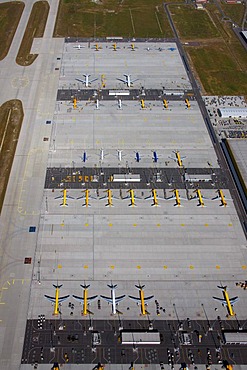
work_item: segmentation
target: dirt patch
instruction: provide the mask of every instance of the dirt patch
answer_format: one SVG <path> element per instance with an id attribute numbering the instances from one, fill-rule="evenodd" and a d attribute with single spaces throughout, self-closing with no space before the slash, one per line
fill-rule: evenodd
<path id="1" fill-rule="evenodd" d="M 0 158 L 1 167 L 0 188 L 0 214 L 1 212 L 3 203 L 11 169 L 20 132 L 24 115 L 22 104 L 21 100 L 10 100 L 2 105 L 0 108 Z"/>
<path id="2" fill-rule="evenodd" d="M 17 28 L 23 11 L 24 7 L 25 6 L 23 2 L 9 2 L 7 3 L 0 4 L 0 60 L 4 59 L 8 53 L 11 44 Z"/>
<path id="3" fill-rule="evenodd" d="M 47 1 L 37 1 L 33 6 L 32 10 L 22 41 L 16 60 L 16 63 L 22 66 L 27 66 L 32 64 L 36 58 L 37 58 L 38 54 L 30 54 L 31 46 L 32 48 L 33 39 L 39 37 L 43 37 L 44 32 L 50 7 Z"/>

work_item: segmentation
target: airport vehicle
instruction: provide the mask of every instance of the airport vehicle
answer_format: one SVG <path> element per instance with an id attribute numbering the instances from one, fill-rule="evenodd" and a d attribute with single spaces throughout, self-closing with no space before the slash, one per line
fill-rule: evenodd
<path id="1" fill-rule="evenodd" d="M 135 81 L 136 81 L 139 79 L 131 80 L 131 75 L 125 74 L 124 73 L 125 79 L 118 78 L 116 79 L 122 82 L 128 86 L 126 87 L 131 87 Z"/>
<path id="2" fill-rule="evenodd" d="M 170 200 L 175 199 L 176 201 L 177 202 L 173 205 L 176 207 L 184 207 L 181 204 L 181 199 L 188 200 L 184 198 L 182 198 L 180 197 L 179 192 L 177 189 L 174 189 L 170 191 L 174 193 L 174 195 L 172 196 L 167 198 L 166 200 Z"/>
<path id="3" fill-rule="evenodd" d="M 84 151 L 81 157 L 81 160 L 85 163 L 88 159 L 88 157 L 86 151 Z"/>
<path id="4" fill-rule="evenodd" d="M 53 283 L 53 287 L 57 290 L 55 290 L 55 297 L 47 296 L 49 295 L 44 295 L 45 297 L 46 298 L 54 304 L 54 310 L 53 315 L 58 315 L 60 313 L 59 309 L 59 305 L 64 301 L 68 299 L 70 296 L 71 295 L 62 296 L 64 297 L 59 297 L 59 293 L 60 289 L 63 285 L 54 285 Z"/>
<path id="5" fill-rule="evenodd" d="M 74 299 L 78 300 L 81 304 L 83 306 L 82 315 L 85 316 L 89 314 L 93 314 L 92 312 L 88 310 L 88 305 L 95 300 L 98 296 L 99 295 L 93 295 L 95 296 L 88 297 L 88 288 L 90 287 L 89 283 L 88 285 L 84 282 L 81 286 L 83 290 L 83 296 L 81 297 L 74 295 L 72 295 Z"/>
<path id="6" fill-rule="evenodd" d="M 171 51 L 175 51 L 177 49 L 173 47 L 168 48 L 167 50 Z"/>
<path id="7" fill-rule="evenodd" d="M 91 83 L 99 79 L 97 78 L 90 80 L 89 81 L 89 77 L 92 75 L 88 74 L 84 74 L 82 75 L 86 78 L 84 80 L 77 78 L 75 79 L 78 81 L 86 85 L 84 86 L 86 87 L 90 87 L 88 86 L 92 84 Z"/>
<path id="8" fill-rule="evenodd" d="M 86 47 L 83 45 L 78 44 L 72 47 L 75 48 L 79 50 L 83 49 L 84 48 Z"/>
<path id="9" fill-rule="evenodd" d="M 152 158 L 154 163 L 157 163 L 158 161 L 158 155 L 156 151 L 151 152 L 153 153 L 153 157 Z"/>
<path id="10" fill-rule="evenodd" d="M 95 198 L 90 196 L 89 193 L 90 195 L 90 191 L 89 189 L 86 189 L 82 191 L 86 194 L 84 195 L 83 195 L 77 198 L 78 199 L 85 199 L 85 203 L 81 206 L 84 207 L 91 207 L 91 204 L 89 203 L 89 199 L 95 199 Z"/>
<path id="11" fill-rule="evenodd" d="M 138 162 L 139 163 L 141 159 L 140 154 L 139 152 L 135 152 L 135 158 L 136 162 Z"/>
<path id="12" fill-rule="evenodd" d="M 215 197 L 211 199 L 214 200 L 220 199 L 221 201 L 220 207 L 221 206 L 227 207 L 227 203 L 226 200 L 232 200 L 230 199 L 225 198 L 225 196 L 223 192 L 223 190 L 219 189 L 217 191 L 218 195 Z"/>
<path id="13" fill-rule="evenodd" d="M 223 297 L 225 298 L 212 297 L 216 300 L 220 301 L 224 307 L 227 307 L 228 315 L 226 316 L 235 316 L 235 314 L 233 310 L 233 306 L 239 299 L 237 296 L 230 299 L 227 290 L 227 286 L 225 286 L 219 285 L 221 286 L 217 286 L 221 291 L 222 289 Z"/>
<path id="14" fill-rule="evenodd" d="M 146 306 L 150 300 L 151 301 L 154 297 L 154 295 L 150 296 L 145 298 L 144 293 L 144 289 L 145 285 L 141 285 L 139 281 L 139 285 L 135 285 L 135 286 L 139 291 L 139 297 L 134 297 L 129 295 L 129 298 L 133 300 L 139 305 L 141 306 L 141 314 L 144 315 L 146 315 L 150 313 L 146 310 Z"/>
<path id="15" fill-rule="evenodd" d="M 117 288 L 117 284 L 113 285 L 112 283 L 107 285 L 111 290 L 111 297 L 107 297 L 102 295 L 99 296 L 110 304 L 112 305 L 112 314 L 114 315 L 118 313 L 118 314 L 122 314 L 122 312 L 118 311 L 116 307 L 126 296 L 127 295 L 121 295 L 123 296 L 116 297 L 115 291 Z"/>
<path id="16" fill-rule="evenodd" d="M 96 104 L 96 108 L 98 111 L 99 107 L 99 100 L 97 98 L 95 102 Z"/>
<path id="17" fill-rule="evenodd" d="M 206 199 L 202 194 L 200 190 L 198 189 L 197 189 L 193 192 L 196 193 L 196 196 L 192 197 L 191 200 L 198 199 L 199 203 L 197 206 L 202 207 L 206 207 L 203 199 Z"/>
<path id="18" fill-rule="evenodd" d="M 118 109 L 122 109 L 122 104 L 123 106 L 122 101 L 121 99 L 118 99 Z"/>
<path id="19" fill-rule="evenodd" d="M 170 156 L 168 157 L 171 159 L 177 162 L 177 163 L 179 167 L 183 167 L 183 162 L 181 161 L 187 157 L 185 156 L 181 157 L 180 154 L 181 153 L 177 150 L 173 151 L 173 153 L 174 153 L 176 157 L 175 158 Z"/>
<path id="20" fill-rule="evenodd" d="M 129 194 L 129 195 L 123 198 L 124 199 L 130 199 L 131 202 L 130 203 L 128 206 L 136 207 L 135 200 L 136 199 L 142 199 L 140 198 L 135 196 L 134 191 L 135 190 L 132 189 L 128 190 Z"/>
<path id="21" fill-rule="evenodd" d="M 56 199 L 60 199 L 62 198 L 63 200 L 61 204 L 60 203 L 60 207 L 68 207 L 67 200 L 68 199 L 74 199 L 74 197 L 68 195 L 67 193 L 67 189 L 63 189 L 62 192 L 63 194 L 57 197 L 54 198 Z"/>
<path id="22" fill-rule="evenodd" d="M 153 206 L 159 206 L 158 201 L 158 199 L 163 199 L 164 201 L 164 199 L 158 196 L 157 193 L 156 189 L 152 189 L 151 192 L 152 194 L 149 196 L 145 198 L 145 200 L 152 199 L 153 201 L 154 202 L 150 205 Z"/>
<path id="23" fill-rule="evenodd" d="M 107 199 L 108 201 L 106 205 L 104 206 L 109 207 L 114 207 L 112 199 L 118 199 L 118 198 L 112 195 L 112 191 L 109 189 L 104 192 L 107 192 L 107 195 L 103 197 L 100 198 L 100 200 Z"/>

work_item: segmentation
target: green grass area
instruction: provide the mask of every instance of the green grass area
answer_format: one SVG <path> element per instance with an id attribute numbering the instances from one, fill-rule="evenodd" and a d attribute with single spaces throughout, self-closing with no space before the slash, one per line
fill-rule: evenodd
<path id="1" fill-rule="evenodd" d="M 188 40 L 199 39 L 203 39 L 219 37 L 220 35 L 217 29 L 214 24 L 205 10 L 199 10 L 195 9 L 195 6 L 189 5 L 170 5 L 169 8 L 175 25 L 179 35 L 183 39 Z"/>
<path id="2" fill-rule="evenodd" d="M 221 5 L 221 7 L 226 16 L 227 16 L 235 23 L 240 26 L 242 26 L 241 25 L 245 10 L 245 5 L 241 3 L 242 4 L 227 4 L 222 2 Z"/>
<path id="3" fill-rule="evenodd" d="M 1 145 L 0 158 L 1 166 L 0 189 L 0 214 L 3 205 L 5 194 L 7 187 L 10 173 L 20 132 L 23 119 L 24 115 L 22 104 L 20 100 L 10 100 L 3 104 L 0 108 L 0 137 Z"/>
<path id="4" fill-rule="evenodd" d="M 0 46 L 0 60 L 4 59 L 7 54 L 18 25 L 24 8 L 24 2 L 9 2 L 0 4 L 0 41 L 1 39 Z"/>
<path id="5" fill-rule="evenodd" d="M 163 6 L 162 0 L 133 0 L 105 0 L 97 4 L 87 0 L 61 0 L 60 4 L 54 32 L 54 37 L 102 37 L 111 36 L 134 37 L 172 37 L 173 35 L 165 12 Z"/>
<path id="6" fill-rule="evenodd" d="M 197 72 L 207 94 L 216 95 L 245 95 L 247 90 L 247 72 L 240 69 L 237 63 L 228 52 L 228 50 L 221 43 L 210 46 L 193 48 L 189 47 L 186 48 L 193 63 L 194 67 Z"/>
<path id="7" fill-rule="evenodd" d="M 41 37 L 43 36 L 49 11 L 49 5 L 47 1 L 37 1 L 33 6 L 32 10 L 22 41 L 16 60 L 17 64 L 24 66 L 31 65 L 38 55 L 30 54 L 30 52 L 33 40 L 36 37 Z"/>

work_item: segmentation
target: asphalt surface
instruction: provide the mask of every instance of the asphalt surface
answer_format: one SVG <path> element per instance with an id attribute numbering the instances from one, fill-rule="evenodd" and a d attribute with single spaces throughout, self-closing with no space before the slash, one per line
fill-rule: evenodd
<path id="1" fill-rule="evenodd" d="M 119 189 L 126 187 L 126 183 L 120 182 L 115 182 L 111 181 L 111 176 L 114 174 L 140 174 L 140 182 L 129 183 L 128 185 L 137 189 L 150 189 L 154 187 L 160 189 L 170 189 L 171 187 L 179 189 L 191 189 L 195 188 L 208 189 L 225 189 L 229 187 L 229 180 L 221 169 L 211 169 L 190 168 L 185 171 L 182 167 L 177 169 L 169 168 L 128 168 L 124 167 L 106 168 L 102 167 L 94 168 L 83 167 L 77 168 L 64 168 L 48 168 L 46 173 L 45 188 L 48 189 L 53 189 L 60 188 L 62 183 L 62 188 L 81 189 L 83 185 L 87 184 L 87 187 L 96 189 L 104 188 Z M 213 181 L 206 181 L 190 182 L 185 180 L 185 172 L 189 175 L 210 175 Z"/>
<path id="2" fill-rule="evenodd" d="M 80 320 L 46 320 L 42 318 L 38 320 L 27 320 L 26 332 L 22 358 L 22 364 L 47 363 L 52 363 L 56 361 L 61 364 L 67 362 L 77 364 L 95 364 L 99 363 L 106 364 L 116 363 L 121 364 L 129 364 L 133 362 L 137 364 L 158 364 L 162 362 L 170 365 L 183 363 L 195 365 L 200 364 L 224 363 L 226 361 L 233 364 L 247 364 L 247 355 L 246 346 L 237 344 L 228 345 L 224 343 L 224 330 L 237 332 L 240 324 L 243 331 L 247 330 L 247 322 L 229 321 L 221 321 L 220 316 L 214 321 L 192 321 L 188 319 L 183 321 L 163 320 L 158 320 L 152 323 L 148 320 L 136 320 L 128 321 L 119 316 L 114 320 L 94 320 L 90 317 Z M 122 329 L 130 332 L 139 331 L 149 332 L 152 324 L 152 330 L 156 330 L 160 333 L 161 343 L 155 345 L 121 344 L 120 335 Z M 93 343 L 93 336 L 96 332 L 99 338 L 98 344 Z"/>

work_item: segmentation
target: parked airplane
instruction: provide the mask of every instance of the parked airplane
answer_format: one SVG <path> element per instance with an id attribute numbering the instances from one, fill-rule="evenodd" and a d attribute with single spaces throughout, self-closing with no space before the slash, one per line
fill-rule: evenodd
<path id="1" fill-rule="evenodd" d="M 180 152 L 176 150 L 177 151 L 173 151 L 174 155 L 175 153 L 176 158 L 169 156 L 169 158 L 175 161 L 175 163 L 176 161 L 179 167 L 183 167 L 183 165 L 182 160 L 186 158 L 186 156 L 181 157 L 180 154 Z"/>
<path id="2" fill-rule="evenodd" d="M 220 301 L 224 307 L 227 307 L 229 317 L 230 316 L 235 316 L 235 314 L 232 307 L 239 299 L 237 296 L 230 299 L 227 290 L 227 286 L 221 286 L 223 285 L 217 287 L 222 290 L 223 296 L 224 297 L 223 299 L 216 297 L 212 297 L 216 300 Z"/>
<path id="3" fill-rule="evenodd" d="M 125 74 L 124 73 L 125 79 L 122 79 L 118 78 L 116 79 L 122 82 L 128 86 L 126 87 L 131 87 L 135 81 L 136 81 L 139 79 L 131 80 L 131 75 Z"/>
<path id="4" fill-rule="evenodd" d="M 99 45 L 97 42 L 93 47 L 93 49 L 96 51 L 98 51 L 103 48 L 100 46 Z"/>
<path id="5" fill-rule="evenodd" d="M 141 285 L 139 282 L 139 285 L 135 285 L 136 288 L 139 289 L 139 297 L 134 297 L 129 295 L 129 298 L 135 301 L 139 305 L 141 305 L 141 314 L 144 315 L 148 314 L 150 313 L 146 310 L 146 306 L 150 300 L 151 301 L 154 297 L 154 295 L 150 296 L 145 298 L 144 295 L 144 290 L 145 285 Z"/>
<path id="6" fill-rule="evenodd" d="M 193 192 L 196 193 L 196 196 L 192 197 L 191 200 L 198 199 L 199 203 L 198 206 L 201 207 L 206 207 L 203 199 L 207 199 L 200 193 L 202 192 L 198 189 L 197 189 Z"/>
<path id="7" fill-rule="evenodd" d="M 136 47 L 134 43 L 131 43 L 131 45 L 127 47 L 131 49 L 131 51 L 135 51 L 135 50 L 139 48 L 137 47 Z"/>
<path id="8" fill-rule="evenodd" d="M 57 290 L 55 290 L 55 297 L 47 296 L 49 295 L 44 295 L 46 298 L 54 304 L 54 310 L 53 315 L 58 315 L 60 313 L 59 310 L 59 305 L 64 301 L 70 297 L 70 295 L 62 296 L 64 297 L 59 297 L 59 292 L 60 288 L 64 285 L 54 285 L 53 283 L 53 287 Z"/>
<path id="9" fill-rule="evenodd" d="M 158 155 L 156 151 L 151 152 L 153 153 L 153 157 L 152 158 L 154 163 L 157 163 L 158 161 Z"/>
<path id="10" fill-rule="evenodd" d="M 124 151 L 122 150 L 117 149 L 117 157 L 119 162 L 123 161 L 122 160 L 122 156 L 123 157 L 126 155 L 121 153 Z"/>
<path id="11" fill-rule="evenodd" d="M 164 108 L 168 109 L 168 103 L 166 99 L 163 99 L 163 102 Z"/>
<path id="12" fill-rule="evenodd" d="M 123 296 L 116 297 L 115 291 L 117 287 L 117 284 L 113 285 L 112 283 L 107 285 L 111 290 L 111 297 L 107 297 L 102 295 L 99 296 L 110 304 L 112 305 L 112 314 L 114 315 L 118 313 L 118 314 L 122 314 L 122 312 L 118 311 L 117 308 L 116 308 L 119 303 L 124 299 L 126 295 L 121 295 Z"/>
<path id="13" fill-rule="evenodd" d="M 179 194 L 179 191 L 177 189 L 173 189 L 175 190 L 170 191 L 174 193 L 174 195 L 170 197 L 169 197 L 165 200 L 170 200 L 175 199 L 176 201 L 177 202 L 173 205 L 176 207 L 184 207 L 181 204 L 181 199 L 188 200 L 185 198 L 181 198 Z"/>
<path id="14" fill-rule="evenodd" d="M 99 157 L 101 162 L 103 162 L 104 159 L 107 154 L 108 156 L 108 153 L 106 154 L 105 155 L 104 150 L 102 147 L 100 150 Z"/>
<path id="15" fill-rule="evenodd" d="M 91 204 L 89 204 L 89 199 L 96 199 L 88 194 L 90 194 L 90 190 L 89 189 L 85 189 L 85 190 L 82 191 L 86 194 L 84 195 L 83 195 L 77 198 L 77 200 L 80 199 L 85 199 L 85 203 L 81 206 L 84 207 L 91 207 Z"/>
<path id="16" fill-rule="evenodd" d="M 113 43 L 112 47 L 113 49 L 113 51 L 116 51 L 121 48 L 119 47 L 118 47 L 116 43 Z"/>
<path id="17" fill-rule="evenodd" d="M 86 85 L 85 86 L 85 87 L 89 87 L 90 84 L 95 81 L 99 79 L 97 78 L 90 80 L 89 81 L 90 74 L 84 74 L 82 75 L 86 78 L 83 80 L 76 78 L 76 80 Z"/>
<path id="18" fill-rule="evenodd" d="M 88 288 L 91 286 L 84 283 L 85 284 L 80 286 L 83 288 L 83 296 L 81 297 L 74 295 L 72 295 L 76 300 L 80 301 L 81 305 L 83 306 L 82 315 L 85 316 L 88 314 L 93 314 L 92 312 L 88 310 L 88 305 L 89 305 L 99 296 L 97 295 L 93 295 L 95 296 L 88 297 Z"/>
<path id="19" fill-rule="evenodd" d="M 63 194 L 57 197 L 54 198 L 57 199 L 61 199 L 62 197 L 63 201 L 60 205 L 60 207 L 66 207 L 68 206 L 67 201 L 67 199 L 74 199 L 73 197 L 68 195 L 67 193 L 67 189 L 64 189 L 62 190 Z"/>
<path id="20" fill-rule="evenodd" d="M 138 162 L 139 163 L 141 159 L 140 154 L 139 152 L 135 152 L 135 158 L 136 162 Z"/>
<path id="21" fill-rule="evenodd" d="M 85 46 L 83 45 L 78 44 L 75 46 L 72 47 L 75 48 L 79 50 L 85 48 Z"/>
<path id="22" fill-rule="evenodd" d="M 107 199 L 108 201 L 108 203 L 104 206 L 109 207 L 114 207 L 112 199 L 118 199 L 118 198 L 112 195 L 112 191 L 109 189 L 104 192 L 107 192 L 107 195 L 103 197 L 100 198 L 100 200 Z"/>
<path id="23" fill-rule="evenodd" d="M 188 99 L 185 99 L 185 102 L 188 109 L 192 106 L 191 105 Z"/>
<path id="24" fill-rule="evenodd" d="M 223 190 L 219 189 L 217 191 L 218 195 L 215 197 L 211 199 L 214 200 L 220 199 L 221 201 L 220 207 L 221 206 L 227 207 L 227 203 L 226 200 L 231 201 L 231 199 L 229 199 L 225 198 L 225 196 L 223 192 Z"/>
<path id="25" fill-rule="evenodd" d="M 159 206 L 158 201 L 158 199 L 160 199 L 164 200 L 164 198 L 162 198 L 157 195 L 157 191 L 154 189 L 152 189 L 151 192 L 152 194 L 149 196 L 145 198 L 145 200 L 152 199 L 153 201 L 154 202 L 150 205 L 153 206 Z"/>
<path id="26" fill-rule="evenodd" d="M 81 160 L 85 163 L 88 159 L 88 157 L 86 151 L 84 151 L 81 157 Z"/>
<path id="27" fill-rule="evenodd" d="M 142 199 L 140 198 L 135 196 L 134 191 L 135 190 L 132 189 L 128 190 L 129 194 L 129 195 L 123 198 L 124 199 L 130 199 L 131 202 L 130 202 L 129 206 L 136 207 L 135 200 L 136 199 Z"/>

